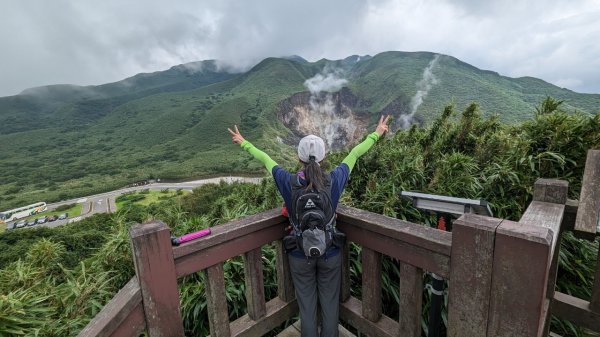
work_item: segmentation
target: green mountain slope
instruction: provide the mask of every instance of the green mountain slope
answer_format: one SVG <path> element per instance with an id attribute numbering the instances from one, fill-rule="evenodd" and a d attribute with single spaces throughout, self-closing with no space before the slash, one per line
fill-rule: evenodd
<path id="1" fill-rule="evenodd" d="M 41 200 L 52 201 L 116 188 L 138 180 L 156 177 L 167 179 L 183 179 L 225 173 L 261 172 L 261 166 L 232 144 L 225 128 L 238 124 L 246 137 L 271 154 L 279 162 L 293 164 L 295 155 L 283 143 L 293 144 L 299 132 L 298 123 L 323 123 L 308 117 L 301 121 L 285 122 L 285 117 L 300 115 L 311 109 L 315 97 L 308 93 L 304 83 L 317 75 L 335 74 L 336 78 L 346 80 L 343 90 L 318 98 L 329 105 L 334 114 L 356 114 L 366 125 L 381 113 L 406 114 L 411 113 L 411 100 L 422 88 L 423 73 L 435 56 L 431 53 L 386 52 L 370 57 L 351 56 L 343 60 L 308 62 L 298 57 L 265 59 L 247 72 L 234 74 L 219 69 L 213 60 L 177 66 L 166 71 L 137 75 L 119 82 L 87 87 L 60 85 L 29 89 L 19 95 L 0 98 L 0 210 L 21 204 Z M 453 102 L 459 111 L 473 101 L 479 102 L 484 114 L 498 113 L 504 122 L 528 119 L 546 94 L 565 101 L 566 110 L 597 113 L 600 108 L 600 95 L 574 93 L 533 78 L 513 79 L 473 67 L 452 57 L 442 55 L 430 70 L 434 79 L 415 114 L 416 122 L 426 123 L 439 114 L 445 105 Z M 341 125 L 337 131 L 344 133 L 347 126 Z"/>
<path id="2" fill-rule="evenodd" d="M 600 95 L 576 93 L 570 90 L 557 87 L 541 80 L 529 77 L 517 78 L 510 78 L 491 71 L 481 70 L 450 56 L 442 55 L 432 72 L 437 81 L 431 88 L 415 115 L 421 120 L 426 122 L 431 120 L 441 111 L 441 107 L 447 104 L 453 104 L 459 109 L 463 109 L 472 102 L 477 102 L 485 114 L 498 113 L 502 121 L 509 122 L 529 119 L 534 108 L 548 95 L 565 102 L 565 109 L 573 111 L 579 111 L 596 114 L 600 111 Z M 377 55 L 368 61 L 356 66 L 352 73 L 351 88 L 361 96 L 374 102 L 372 110 L 381 110 L 395 101 L 407 105 L 418 90 L 417 84 L 423 76 L 423 71 L 436 54 L 425 52 L 408 53 L 394 52 L 386 52 Z"/>

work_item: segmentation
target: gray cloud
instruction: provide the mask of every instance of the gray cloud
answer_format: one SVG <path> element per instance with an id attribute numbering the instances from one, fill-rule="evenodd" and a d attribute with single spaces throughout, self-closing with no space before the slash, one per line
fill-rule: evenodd
<path id="1" fill-rule="evenodd" d="M 600 14 L 600 4 L 594 0 L 521 1 L 429 0 L 413 2 L 391 0 L 349 1 L 344 0 L 287 2 L 274 0 L 256 1 L 179 1 L 172 3 L 150 0 L 125 1 L 107 0 L 101 2 L 66 0 L 5 0 L 0 3 L 0 96 L 15 94 L 29 87 L 60 83 L 87 85 L 116 81 L 140 72 L 163 70 L 178 64 L 207 59 L 218 59 L 225 65 L 241 70 L 249 68 L 265 57 L 297 54 L 312 61 L 322 58 L 336 59 L 355 54 L 375 54 L 389 50 L 413 51 L 422 50 L 451 55 L 480 68 L 492 70 L 508 76 L 533 76 L 576 91 L 600 93 L 600 44 L 600 25 L 595 20 Z"/>

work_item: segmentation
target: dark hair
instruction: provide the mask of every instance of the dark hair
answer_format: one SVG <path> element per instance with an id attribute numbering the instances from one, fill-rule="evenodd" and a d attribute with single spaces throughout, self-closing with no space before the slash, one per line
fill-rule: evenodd
<path id="1" fill-rule="evenodd" d="M 324 173 L 320 166 L 316 161 L 314 156 L 309 156 L 309 163 L 304 163 L 304 169 L 305 177 L 308 183 L 307 189 L 314 189 L 318 191 L 322 191 L 325 189 L 327 178 Z"/>

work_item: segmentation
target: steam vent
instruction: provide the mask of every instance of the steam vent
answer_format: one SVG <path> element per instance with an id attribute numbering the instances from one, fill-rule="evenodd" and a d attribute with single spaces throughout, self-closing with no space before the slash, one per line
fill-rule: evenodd
<path id="1" fill-rule="evenodd" d="M 352 144 L 364 136 L 368 126 L 370 116 L 364 109 L 365 104 L 347 88 L 343 88 L 339 91 L 334 93 L 324 92 L 313 94 L 306 92 L 298 93 L 280 103 L 277 115 L 280 121 L 291 131 L 293 135 L 283 140 L 290 145 L 296 145 L 299 139 L 309 134 L 313 134 L 323 138 L 329 150 L 340 150 L 348 144 Z"/>

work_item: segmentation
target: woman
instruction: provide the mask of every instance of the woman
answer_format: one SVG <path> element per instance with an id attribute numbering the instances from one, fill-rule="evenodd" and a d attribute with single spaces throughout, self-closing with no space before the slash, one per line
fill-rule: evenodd
<path id="1" fill-rule="evenodd" d="M 304 169 L 295 176 L 280 166 L 265 153 L 255 147 L 243 137 L 235 125 L 235 131 L 227 129 L 232 136 L 232 140 L 263 163 L 267 169 L 273 176 L 278 189 L 282 196 L 289 211 L 293 209 L 293 195 L 296 183 L 307 189 L 321 191 L 327 188 L 333 211 L 335 211 L 341 195 L 347 183 L 351 172 L 358 158 L 369 150 L 379 138 L 387 132 L 389 116 L 381 116 L 375 131 L 367 136 L 363 142 L 353 148 L 347 157 L 333 170 L 327 175 L 322 171 L 319 164 L 325 157 L 326 152 L 325 145 L 322 139 L 313 135 L 305 136 L 298 145 L 298 157 Z M 338 337 L 339 307 L 339 297 L 341 281 L 341 255 L 337 246 L 329 246 L 321 256 L 316 257 L 308 256 L 299 248 L 288 253 L 288 257 L 293 281 L 300 310 L 302 337 L 317 337 L 317 297 L 321 306 L 322 316 L 322 325 L 320 337 Z"/>

